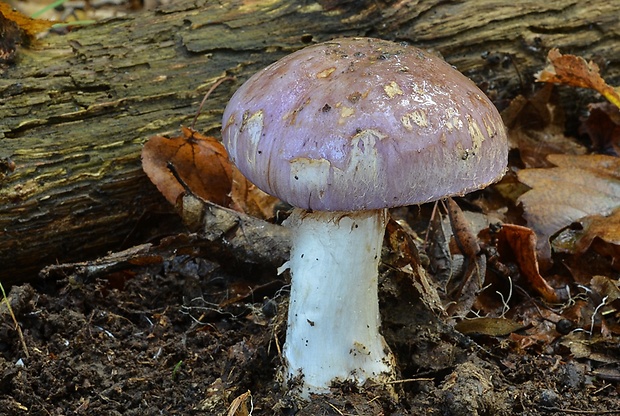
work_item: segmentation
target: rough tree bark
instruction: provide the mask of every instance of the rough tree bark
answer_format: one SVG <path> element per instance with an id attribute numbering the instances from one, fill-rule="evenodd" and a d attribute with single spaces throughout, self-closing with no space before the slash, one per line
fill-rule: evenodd
<path id="1" fill-rule="evenodd" d="M 105 21 L 64 35 L 51 34 L 18 54 L 17 62 L 3 69 L 0 85 L 0 281 L 6 284 L 34 277 L 42 266 L 59 261 L 77 260 L 104 254 L 106 250 L 119 249 L 136 230 L 154 227 L 155 220 L 140 222 L 150 213 L 170 210 L 142 173 L 139 156 L 142 144 L 149 136 L 175 132 L 181 124 L 189 124 L 206 89 L 223 75 L 237 76 L 237 84 L 222 84 L 207 103 L 196 125 L 200 130 L 219 137 L 220 116 L 227 100 L 240 83 L 257 70 L 306 44 L 341 36 L 364 35 L 409 42 L 424 48 L 433 48 L 482 87 L 500 107 L 520 91 L 531 86 L 533 73 L 542 67 L 548 50 L 558 46 L 563 53 L 579 54 L 604 64 L 604 75 L 611 83 L 620 79 L 620 3 L 606 0 L 592 0 L 586 4 L 577 0 L 533 1 L 486 0 L 457 2 L 431 1 L 248 0 L 223 2 L 179 0 L 159 10 Z"/>

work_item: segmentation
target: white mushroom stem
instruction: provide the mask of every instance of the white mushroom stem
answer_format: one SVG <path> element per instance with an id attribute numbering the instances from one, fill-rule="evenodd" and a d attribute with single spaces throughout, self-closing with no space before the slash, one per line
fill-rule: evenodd
<path id="1" fill-rule="evenodd" d="M 394 360 L 383 338 L 379 333 L 380 321 L 378 298 L 378 268 L 387 216 L 387 210 L 351 212 L 307 212 L 297 208 L 285 224 L 293 230 L 293 241 L 290 260 L 281 268 L 290 268 L 292 282 L 286 340 L 284 347 L 287 376 L 290 387 L 300 389 L 302 397 L 307 397 L 309 393 L 325 393 L 334 381 L 350 380 L 360 385 L 369 379 L 380 382 L 389 380 L 394 374 Z"/>

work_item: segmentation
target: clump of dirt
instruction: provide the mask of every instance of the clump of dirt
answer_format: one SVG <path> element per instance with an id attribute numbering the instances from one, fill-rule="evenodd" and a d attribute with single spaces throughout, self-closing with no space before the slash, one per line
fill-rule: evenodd
<path id="1" fill-rule="evenodd" d="M 12 287 L 8 299 L 23 334 L 25 350 L 5 302 L 0 309 L 0 414 L 58 415 L 71 414 L 105 415 L 294 415 L 510 415 L 563 414 L 567 412 L 605 413 L 620 409 L 617 383 L 594 378 L 586 361 L 573 360 L 558 343 L 539 355 L 517 350 L 502 337 L 477 336 L 467 337 L 454 330 L 441 315 L 427 306 L 408 278 L 386 271 L 382 274 L 381 295 L 384 333 L 398 360 L 401 379 L 391 386 L 334 386 L 333 394 L 316 397 L 307 403 L 288 396 L 277 375 L 281 364 L 280 349 L 284 340 L 287 282 L 272 270 L 245 269 L 243 273 L 232 272 L 209 260 L 179 254 L 160 263 L 126 269 L 83 281 L 76 277 Z M 396 399 L 388 392 L 395 388 L 400 398 Z"/>

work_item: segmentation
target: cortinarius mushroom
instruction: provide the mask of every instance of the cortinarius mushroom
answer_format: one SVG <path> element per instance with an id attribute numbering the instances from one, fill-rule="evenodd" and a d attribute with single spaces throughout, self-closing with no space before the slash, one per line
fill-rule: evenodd
<path id="1" fill-rule="evenodd" d="M 333 381 L 352 380 L 360 385 L 369 379 L 384 381 L 394 376 L 394 360 L 379 331 L 380 323 L 378 304 L 378 268 L 388 208 L 427 202 L 480 189 L 497 180 L 506 171 L 508 146 L 502 119 L 491 102 L 472 82 L 441 59 L 411 46 L 370 38 L 345 38 L 314 45 L 287 56 L 251 77 L 232 97 L 223 115 L 223 141 L 233 162 L 247 178 L 263 190 L 297 207 L 286 223 L 294 230 L 290 260 L 284 265 L 290 269 L 292 282 L 284 356 L 288 380 L 298 380 L 302 394 L 326 392 Z"/>

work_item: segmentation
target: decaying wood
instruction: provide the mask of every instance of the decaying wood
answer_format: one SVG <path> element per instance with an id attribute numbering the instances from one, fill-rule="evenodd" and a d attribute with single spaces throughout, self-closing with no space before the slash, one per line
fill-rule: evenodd
<path id="1" fill-rule="evenodd" d="M 189 229 L 196 232 L 209 248 L 220 260 L 232 258 L 234 263 L 261 265 L 276 268 L 280 266 L 288 259 L 291 245 L 290 229 L 229 209 L 225 208 L 201 199 L 187 192 L 183 197 L 178 209 Z"/>
<path id="2" fill-rule="evenodd" d="M 184 200 L 184 211 L 180 214 L 193 217 L 196 221 L 188 227 L 194 232 L 187 234 L 182 233 L 163 239 L 159 245 L 149 243 L 137 245 L 125 250 L 114 252 L 91 261 L 72 263 L 55 264 L 44 267 L 39 274 L 43 278 L 69 278 L 79 281 L 94 279 L 115 272 L 148 265 L 162 265 L 173 260 L 176 256 L 190 254 L 194 257 L 201 257 L 217 261 L 230 260 L 224 265 L 229 268 L 246 269 L 250 266 L 275 269 L 288 259 L 290 248 L 290 233 L 288 229 L 199 199 L 192 195 L 185 195 Z"/>
<path id="3" fill-rule="evenodd" d="M 62 35 L 52 33 L 29 48 L 18 52 L 16 62 L 2 69 L 0 96 L 0 279 L 6 284 L 34 277 L 42 265 L 97 256 L 109 249 L 118 249 L 148 213 L 170 209 L 142 173 L 139 156 L 142 144 L 151 135 L 176 132 L 180 124 L 190 123 L 201 97 L 213 82 L 226 74 L 238 77 L 237 85 L 221 85 L 208 102 L 197 124 L 206 133 L 218 136 L 220 118 L 227 99 L 243 80 L 260 68 L 307 44 L 340 36 L 363 35 L 410 42 L 420 47 L 437 49 L 452 64 L 475 80 L 500 106 L 531 82 L 533 73 L 542 68 L 547 51 L 552 47 L 596 60 L 604 69 L 603 74 L 612 84 L 620 79 L 620 3 L 606 0 L 593 0 L 585 4 L 577 0 L 444 2 L 440 1 L 298 1 L 280 0 L 220 2 L 179 0 L 160 10 L 105 21 Z"/>

